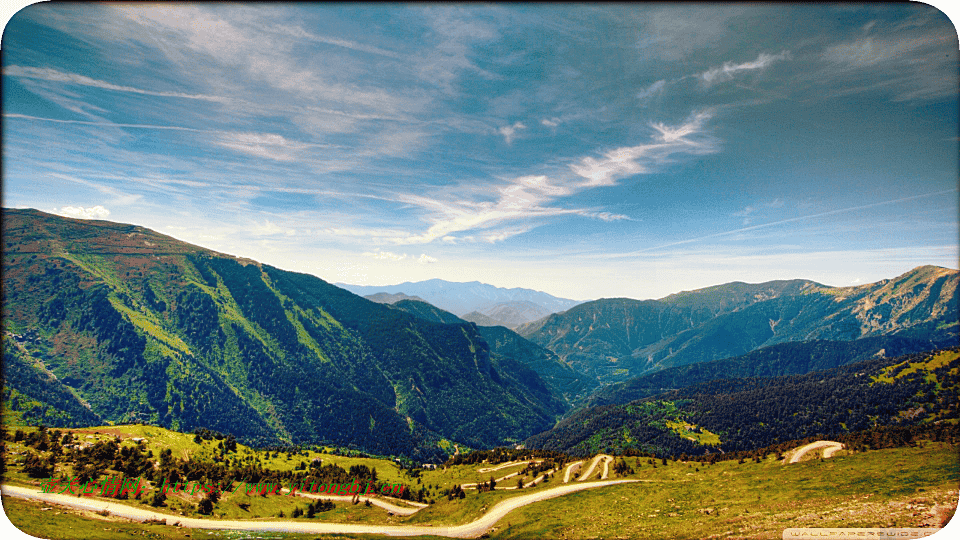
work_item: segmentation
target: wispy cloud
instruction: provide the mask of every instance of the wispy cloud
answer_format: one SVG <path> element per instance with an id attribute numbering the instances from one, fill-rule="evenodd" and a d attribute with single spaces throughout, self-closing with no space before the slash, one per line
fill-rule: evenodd
<path id="1" fill-rule="evenodd" d="M 569 166 L 569 173 L 552 177 L 545 175 L 530 175 L 509 179 L 495 190 L 495 200 L 472 201 L 465 199 L 443 200 L 428 196 L 408 194 L 400 195 L 400 200 L 426 210 L 432 225 L 423 233 L 393 240 L 396 244 L 414 244 L 429 243 L 439 239 L 445 242 L 472 241 L 497 242 L 533 229 L 533 225 L 486 232 L 479 235 L 456 236 L 456 233 L 485 229 L 515 221 L 531 221 L 537 223 L 548 217 L 572 215 L 605 221 L 630 220 L 629 216 L 608 212 L 593 208 L 564 208 L 555 204 L 558 200 L 592 188 L 615 185 L 619 180 L 628 176 L 647 173 L 664 164 L 675 154 L 701 155 L 716 151 L 715 142 L 704 134 L 705 123 L 712 117 L 710 112 L 702 111 L 692 115 L 683 124 L 672 126 L 661 123 L 650 124 L 650 128 L 655 132 L 652 143 L 609 151 L 601 158 L 586 157 Z"/>
<path id="2" fill-rule="evenodd" d="M 753 222 L 755 215 L 759 210 L 766 209 L 774 209 L 783 207 L 784 204 L 780 197 L 768 203 L 764 203 L 758 206 L 748 205 L 741 210 L 730 214 L 735 217 L 739 217 L 743 218 L 742 224 L 745 226 Z"/>
<path id="3" fill-rule="evenodd" d="M 113 197 L 110 203 L 118 205 L 129 205 L 142 199 L 144 195 L 138 194 L 133 194 L 125 192 L 110 186 L 64 174 L 56 173 L 49 173 L 50 177 L 68 181 L 86 186 L 106 195 Z"/>
<path id="4" fill-rule="evenodd" d="M 266 220 L 262 223 L 256 223 L 248 227 L 247 230 L 250 234 L 257 236 L 268 236 L 281 235 L 292 236 L 296 234 L 296 230 L 283 227 L 269 220 Z"/>
<path id="5" fill-rule="evenodd" d="M 922 20 L 906 20 L 897 25 L 885 27 L 872 24 L 865 27 L 863 36 L 828 46 L 822 51 L 821 58 L 829 67 L 823 78 L 831 82 L 833 95 L 854 94 L 869 91 L 879 91 L 889 93 L 894 101 L 903 101 L 937 99 L 957 94 L 956 66 L 958 59 L 956 30 L 946 30 L 943 26 L 922 24 Z"/>
<path id="6" fill-rule="evenodd" d="M 958 189 L 946 190 L 863 205 L 838 209 L 829 211 L 739 228 L 666 244 L 626 253 L 614 254 L 613 253 L 602 255 L 601 258 L 612 258 L 629 257 L 662 250 L 666 248 L 700 242 L 711 239 L 777 226 L 840 214 L 896 204 L 908 201 L 944 195 L 950 193 L 956 193 Z"/>
<path id="7" fill-rule="evenodd" d="M 643 102 L 648 100 L 664 91 L 666 84 L 665 80 L 661 79 L 642 89 L 638 92 L 636 97 Z"/>
<path id="8" fill-rule="evenodd" d="M 513 125 L 500 127 L 498 131 L 504 138 L 507 145 L 510 145 L 517 131 L 521 130 L 526 129 L 526 125 L 519 121 L 516 121 Z"/>
<path id="9" fill-rule="evenodd" d="M 707 86 L 720 82 L 732 80 L 737 72 L 761 70 L 764 69 L 777 61 L 789 58 L 789 51 L 782 51 L 781 53 L 774 55 L 766 53 L 760 53 L 756 60 L 742 63 L 725 62 L 722 66 L 709 69 L 701 73 L 699 77 L 704 85 Z"/>
<path id="10" fill-rule="evenodd" d="M 191 94 L 180 92 L 173 92 L 155 91 L 119 85 L 91 78 L 80 74 L 63 72 L 49 68 L 41 68 L 12 65 L 4 68 L 3 72 L 5 76 L 35 79 L 93 87 L 107 90 L 139 94 L 151 96 L 179 98 L 219 102 L 229 102 L 229 98 L 200 94 Z"/>
<path id="11" fill-rule="evenodd" d="M 691 138 L 695 135 L 702 134 L 705 123 L 713 116 L 710 111 L 702 111 L 693 115 L 684 123 L 678 126 L 668 126 L 662 123 L 651 123 L 650 127 L 659 134 L 653 143 L 615 149 L 604 154 L 602 158 L 587 157 L 570 167 L 575 174 L 585 179 L 580 188 L 614 185 L 618 179 L 631 175 L 650 173 L 653 167 L 664 163 L 670 155 L 678 153 L 697 154 L 705 154 L 717 151 L 714 142 L 708 138 Z"/>
<path id="12" fill-rule="evenodd" d="M 361 43 L 354 41 L 319 35 L 311 33 L 305 30 L 299 25 L 293 26 L 283 26 L 278 29 L 290 35 L 291 37 L 307 39 L 313 41 L 377 55 L 398 59 L 403 57 L 400 53 L 393 51 Z"/>

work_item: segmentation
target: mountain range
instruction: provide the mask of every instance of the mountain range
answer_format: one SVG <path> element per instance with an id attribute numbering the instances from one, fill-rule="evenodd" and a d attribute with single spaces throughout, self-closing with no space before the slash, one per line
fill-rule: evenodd
<path id="1" fill-rule="evenodd" d="M 500 325 L 511 327 L 539 319 L 553 313 L 563 311 L 581 303 L 581 301 L 559 298 L 543 292 L 521 288 L 502 288 L 474 281 L 465 283 L 444 281 L 438 278 L 419 282 L 407 282 L 396 285 L 384 286 L 367 286 L 336 283 L 336 285 L 357 294 L 366 296 L 384 294 L 377 297 L 385 299 L 392 295 L 402 294 L 403 296 L 416 297 L 454 314 L 484 325 Z M 479 317 L 486 316 L 490 320 Z"/>
<path id="2" fill-rule="evenodd" d="M 503 289 L 479 283 L 453 283 L 439 280 L 352 292 L 318 278 L 207 250 L 134 225 L 59 217 L 34 210 L 3 210 L 4 407 L 25 422 L 52 425 L 91 425 L 145 422 L 188 432 L 203 426 L 254 444 L 333 444 L 374 452 L 437 461 L 457 448 L 543 442 L 556 435 L 569 443 L 571 418 L 589 419 L 609 408 L 671 392 L 694 395 L 683 389 L 729 383 L 730 387 L 839 369 L 850 364 L 957 345 L 960 326 L 957 301 L 958 271 L 925 265 L 895 278 L 855 287 L 831 287 L 807 280 L 723 284 L 652 300 L 602 299 L 581 303 L 526 289 Z M 477 308 L 505 317 L 514 308 L 532 318 L 540 308 L 557 311 L 512 329 Z M 576 431 L 590 440 L 610 439 L 582 423 Z"/>
<path id="3" fill-rule="evenodd" d="M 958 334 L 957 286 L 960 275 L 956 270 L 924 265 L 895 278 L 853 287 L 829 287 L 803 280 L 769 282 L 758 284 L 732 283 L 669 296 L 660 300 L 602 299 L 578 305 L 568 310 L 519 327 L 516 332 L 530 340 L 553 351 L 577 370 L 597 377 L 603 383 L 615 383 L 669 367 L 728 358 L 779 343 L 819 340 L 848 341 L 869 337 L 894 335 L 955 344 Z"/>

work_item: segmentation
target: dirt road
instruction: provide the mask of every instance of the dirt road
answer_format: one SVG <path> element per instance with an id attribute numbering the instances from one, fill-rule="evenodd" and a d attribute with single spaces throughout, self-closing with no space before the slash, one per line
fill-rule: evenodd
<path id="1" fill-rule="evenodd" d="M 564 478 L 563 483 L 569 483 L 571 475 L 578 471 L 583 462 L 584 461 L 579 461 L 571 464 L 567 467 Z"/>
<path id="2" fill-rule="evenodd" d="M 821 448 L 825 448 L 823 456 L 825 458 L 829 458 L 836 452 L 843 448 L 843 444 L 837 442 L 821 440 L 810 443 L 795 450 L 788 463 L 792 464 L 798 462 L 807 452 Z"/>
<path id="3" fill-rule="evenodd" d="M 613 460 L 612 456 L 602 454 L 598 454 L 591 463 L 590 467 L 579 477 L 578 481 L 583 481 L 589 478 L 596 468 L 601 459 L 605 461 L 605 470 L 609 462 Z M 605 478 L 606 473 L 604 473 Z"/>
<path id="4" fill-rule="evenodd" d="M 489 467 L 481 468 L 476 471 L 479 473 L 484 473 L 491 472 L 505 468 L 521 464 L 537 463 L 541 463 L 543 460 L 530 460 L 528 461 L 520 461 L 508 462 L 495 467 Z"/>
<path id="5" fill-rule="evenodd" d="M 360 501 L 362 503 L 369 500 L 372 505 L 382 508 L 396 515 L 408 516 L 415 513 L 427 505 L 416 505 L 419 507 L 413 508 L 403 507 L 395 505 L 381 499 L 373 497 L 365 497 L 361 496 Z M 324 495 L 299 492 L 295 496 L 314 499 L 320 499 L 344 502 L 352 502 L 354 496 Z M 287 488 L 280 490 L 284 493 L 290 493 Z"/>
<path id="6" fill-rule="evenodd" d="M 3 495 L 37 500 L 95 512 L 105 510 L 114 516 L 140 521 L 151 519 L 165 520 L 170 525 L 178 523 L 183 527 L 223 530 L 235 530 L 269 532 L 287 532 L 313 534 L 339 533 L 348 534 L 381 534 L 391 536 L 405 536 L 434 535 L 455 538 L 476 538 L 488 530 L 509 512 L 526 505 L 583 490 L 638 481 L 630 479 L 578 483 L 561 486 L 530 494 L 511 498 L 497 504 L 479 519 L 463 525 L 434 527 L 430 526 L 372 525 L 345 523 L 323 523 L 295 521 L 269 521 L 213 520 L 173 516 L 154 511 L 118 503 L 42 492 L 36 489 L 7 485 L 0 486 Z"/>

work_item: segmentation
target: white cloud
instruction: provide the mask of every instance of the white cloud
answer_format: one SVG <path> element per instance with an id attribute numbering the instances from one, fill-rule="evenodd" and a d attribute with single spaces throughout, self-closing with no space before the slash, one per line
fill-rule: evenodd
<path id="1" fill-rule="evenodd" d="M 436 258 L 429 256 L 425 254 L 421 254 L 421 255 L 417 261 L 418 263 L 423 264 L 427 264 L 434 263 L 438 261 Z"/>
<path id="2" fill-rule="evenodd" d="M 548 127 L 555 127 L 559 125 L 561 119 L 553 117 L 555 118 L 547 119 L 543 119 L 541 120 L 541 124 Z"/>
<path id="3" fill-rule="evenodd" d="M 397 254 L 390 252 L 377 250 L 374 252 L 366 252 L 362 253 L 363 256 L 367 256 L 379 260 L 397 261 L 401 261 L 407 258 L 408 254 Z"/>
<path id="4" fill-rule="evenodd" d="M 663 163 L 669 155 L 680 152 L 695 154 L 709 153 L 716 150 L 710 141 L 690 139 L 689 136 L 702 133 L 704 123 L 712 117 L 711 113 L 705 111 L 696 114 L 679 126 L 669 126 L 659 123 L 649 125 L 660 134 L 657 142 L 631 147 L 624 147 L 609 151 L 601 158 L 588 157 L 569 167 L 573 172 L 588 181 L 581 184 L 580 188 L 615 185 L 618 179 L 628 176 L 650 172 L 651 166 Z"/>
<path id="5" fill-rule="evenodd" d="M 737 72 L 763 69 L 777 61 L 787 59 L 789 55 L 788 51 L 783 51 L 775 56 L 767 53 L 761 53 L 755 61 L 738 64 L 731 62 L 726 62 L 720 67 L 712 68 L 698 75 L 704 84 L 708 86 L 717 82 L 731 80 Z"/>
<path id="6" fill-rule="evenodd" d="M 526 129 L 526 125 L 519 121 L 517 121 L 511 126 L 504 126 L 498 129 L 498 132 L 504 137 L 506 144 L 510 145 L 513 139 L 516 132 L 523 129 Z"/>
<path id="7" fill-rule="evenodd" d="M 58 210 L 54 210 L 52 213 L 66 217 L 81 219 L 104 219 L 110 215 L 110 211 L 106 208 L 100 205 L 86 208 L 83 207 L 65 206 Z"/>
<path id="8" fill-rule="evenodd" d="M 218 132 L 217 136 L 210 141 L 219 146 L 247 154 L 279 161 L 292 161 L 297 159 L 301 156 L 301 152 L 309 148 L 325 148 L 331 145 L 301 143 L 287 139 L 281 135 L 268 133 Z"/>

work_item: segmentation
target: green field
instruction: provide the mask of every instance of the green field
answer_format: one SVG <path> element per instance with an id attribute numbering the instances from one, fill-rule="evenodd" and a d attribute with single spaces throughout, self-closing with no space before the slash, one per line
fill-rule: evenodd
<path id="1" fill-rule="evenodd" d="M 583 491 L 526 506 L 509 513 L 487 533 L 494 538 L 699 538 L 718 537 L 779 538 L 784 527 L 845 527 L 937 526 L 955 511 L 960 473 L 960 457 L 955 446 L 939 442 L 923 442 L 915 446 L 858 452 L 844 451 L 825 461 L 816 457 L 785 466 L 772 455 L 760 461 L 706 463 L 652 460 L 641 457 L 624 458 L 640 482 Z M 307 456 L 257 451 L 238 444 L 236 456 L 276 470 L 292 470 L 302 461 L 319 457 L 345 467 L 358 464 L 375 467 L 382 477 L 418 488 L 426 487 L 434 503 L 409 517 L 395 516 L 380 507 L 336 501 L 336 508 L 298 521 L 382 524 L 464 524 L 482 516 L 499 501 L 561 485 L 563 474 L 557 474 L 551 481 L 522 491 L 500 489 L 482 493 L 467 489 L 465 498 L 448 500 L 446 493 L 453 485 L 504 476 L 523 467 L 518 464 L 489 473 L 476 472 L 489 464 L 461 465 L 409 474 L 389 459 L 352 458 L 310 451 Z M 7 497 L 3 503 L 12 522 L 32 535 L 50 538 L 213 537 L 218 533 L 143 524 Z M 194 444 L 192 436 L 154 427 L 136 425 L 71 430 L 86 442 L 108 437 L 146 437 L 155 455 L 167 447 L 177 456 L 200 460 L 211 459 L 215 440 Z M 282 495 L 250 496 L 240 492 L 222 496 L 209 519 L 277 519 L 282 511 L 287 520 L 295 508 L 305 509 L 309 500 Z M 169 496 L 167 508 L 154 509 L 137 500 L 129 503 L 176 516 L 204 517 L 195 513 L 200 494 Z M 24 447 L 7 439 L 7 483 L 36 486 L 38 482 L 19 471 L 18 458 Z M 257 533 L 258 538 L 304 537 L 274 533 Z M 498 488 L 517 485 L 515 476 L 498 484 Z"/>

